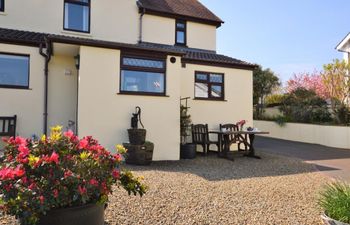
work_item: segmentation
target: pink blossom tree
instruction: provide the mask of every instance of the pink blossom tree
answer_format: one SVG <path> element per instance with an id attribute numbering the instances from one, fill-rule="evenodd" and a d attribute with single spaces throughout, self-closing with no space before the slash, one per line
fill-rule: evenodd
<path id="1" fill-rule="evenodd" d="M 303 88 L 307 90 L 311 90 L 313 91 L 319 96 L 324 99 L 328 99 L 330 98 L 330 94 L 323 80 L 322 74 L 319 72 L 315 70 L 314 72 L 310 73 L 306 72 L 297 74 L 294 74 L 292 78 L 288 80 L 286 90 L 289 93 L 299 88 Z"/>

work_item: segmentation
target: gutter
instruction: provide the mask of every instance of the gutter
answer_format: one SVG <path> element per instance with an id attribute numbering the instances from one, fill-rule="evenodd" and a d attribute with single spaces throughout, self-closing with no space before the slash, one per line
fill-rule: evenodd
<path id="1" fill-rule="evenodd" d="M 44 77 L 45 77 L 44 96 L 44 111 L 43 115 L 44 123 L 43 132 L 46 136 L 47 135 L 48 127 L 48 80 L 49 68 L 48 70 L 49 63 L 51 59 L 52 51 L 51 44 L 45 36 L 45 45 L 46 49 L 45 53 L 43 49 L 44 48 L 43 43 L 40 43 L 39 52 L 45 59 Z"/>
<path id="2" fill-rule="evenodd" d="M 144 7 L 143 9 L 142 3 L 139 1 L 137 1 L 137 5 L 139 8 L 140 17 L 139 20 L 139 34 L 138 43 L 142 43 L 143 37 L 143 17 L 146 11 Z"/>

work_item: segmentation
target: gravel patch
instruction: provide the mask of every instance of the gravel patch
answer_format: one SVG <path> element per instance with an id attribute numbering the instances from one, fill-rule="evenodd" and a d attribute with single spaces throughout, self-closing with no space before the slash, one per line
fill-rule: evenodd
<path id="1" fill-rule="evenodd" d="M 149 167 L 127 166 L 137 174 L 145 177 L 145 181 L 150 188 L 147 194 L 143 197 L 128 196 L 126 192 L 116 187 L 106 211 L 106 225 L 132 225 L 136 224 L 143 225 L 173 224 L 186 225 L 196 224 L 201 225 L 235 224 L 240 225 L 282 225 L 288 224 L 295 225 L 322 224 L 320 217 L 321 211 L 317 206 L 317 193 L 329 179 L 315 170 L 313 165 L 304 163 L 296 159 L 260 153 L 262 160 L 242 157 L 236 157 L 234 162 L 212 156 L 206 157 L 199 156 L 194 160 L 183 160 L 175 162 L 155 162 Z M 0 217 L 0 224 L 15 224 L 12 217 Z"/>

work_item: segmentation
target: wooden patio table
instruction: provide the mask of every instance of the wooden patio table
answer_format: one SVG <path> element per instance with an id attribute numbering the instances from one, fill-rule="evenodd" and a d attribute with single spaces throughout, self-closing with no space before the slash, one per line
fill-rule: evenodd
<path id="1" fill-rule="evenodd" d="M 244 154 L 244 156 L 249 157 L 260 159 L 262 157 L 255 155 L 255 151 L 254 144 L 255 135 L 264 135 L 269 134 L 269 132 L 261 131 L 219 131 L 215 130 L 208 133 L 211 133 L 218 134 L 219 148 L 219 156 L 229 159 L 233 160 L 233 158 L 228 158 L 228 154 L 230 150 L 229 141 L 229 135 L 237 135 L 238 137 L 248 149 L 248 153 Z M 224 148 L 222 150 L 222 146 L 223 144 Z"/>

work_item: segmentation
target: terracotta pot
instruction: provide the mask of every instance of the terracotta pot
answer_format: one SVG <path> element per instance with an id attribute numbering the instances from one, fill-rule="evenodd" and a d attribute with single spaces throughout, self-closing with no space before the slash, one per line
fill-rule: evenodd
<path id="1" fill-rule="evenodd" d="M 48 212 L 45 216 L 41 216 L 37 225 L 104 225 L 104 212 L 105 206 L 103 205 L 90 204 L 84 206 L 53 210 Z"/>
<path id="2" fill-rule="evenodd" d="M 332 219 L 325 214 L 321 215 L 321 217 L 325 225 L 350 225 L 347 223 L 339 222 L 339 221 Z"/>

